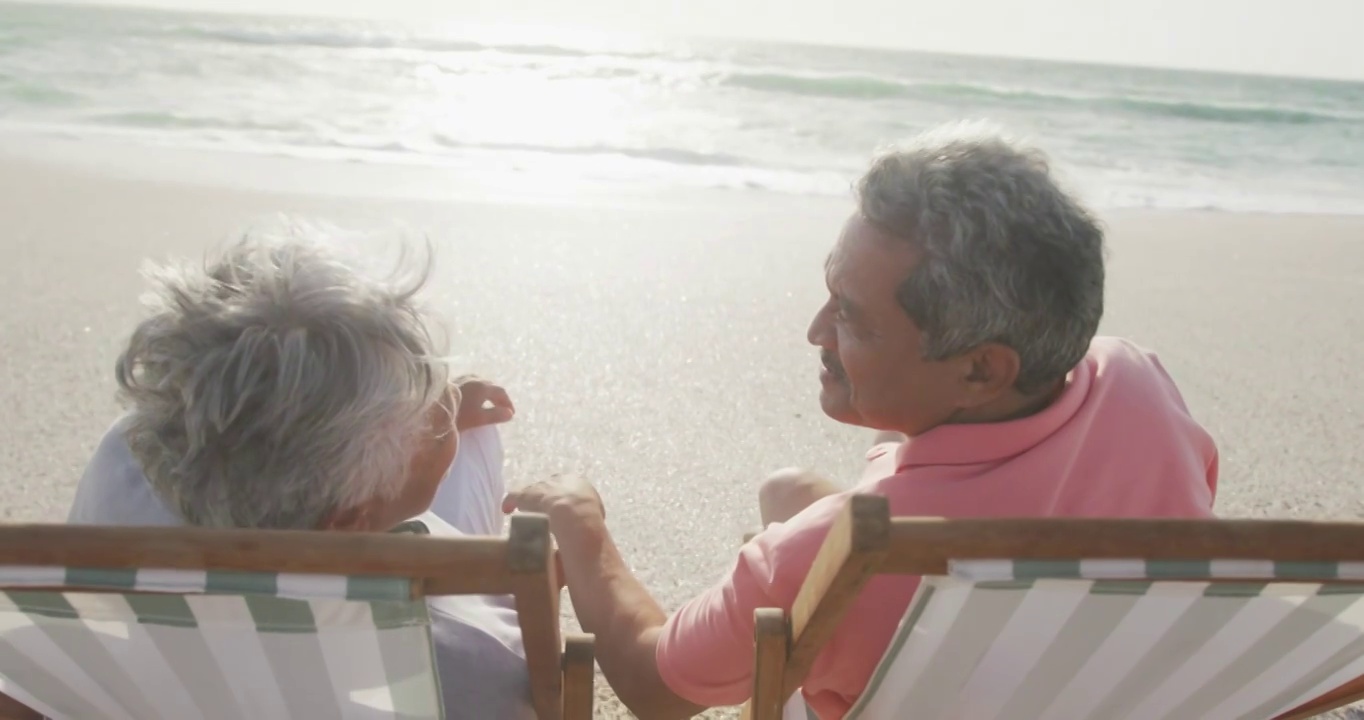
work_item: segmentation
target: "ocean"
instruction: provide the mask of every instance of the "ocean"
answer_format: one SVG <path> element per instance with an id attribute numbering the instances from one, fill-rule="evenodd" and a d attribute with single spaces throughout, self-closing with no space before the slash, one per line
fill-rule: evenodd
<path id="1" fill-rule="evenodd" d="M 672 41 L 524 33 L 351 20 L 240 16 L 0 3 L 0 131 L 352 162 L 440 166 L 476 182 L 480 172 L 545 173 L 558 178 L 842 196 L 876 150 L 933 125 L 957 119 L 988 119 L 1043 146 L 1070 187 L 1096 207 L 1190 208 L 1282 212 L 1364 212 L 1364 84 L 902 52 L 724 41 Z"/>

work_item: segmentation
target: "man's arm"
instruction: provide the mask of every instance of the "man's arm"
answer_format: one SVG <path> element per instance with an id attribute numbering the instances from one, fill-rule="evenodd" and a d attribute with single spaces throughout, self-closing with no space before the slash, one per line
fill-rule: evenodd
<path id="1" fill-rule="evenodd" d="M 652 719 L 689 718 L 704 709 L 677 696 L 661 678 L 655 655 L 667 616 L 645 587 L 633 576 L 606 528 L 604 507 L 592 484 L 574 475 L 551 477 L 509 493 L 503 504 L 504 513 L 518 510 L 546 514 L 559 547 L 558 555 L 576 614 L 584 631 L 595 635 L 595 656 L 607 680 L 623 703 L 637 716 Z"/>
<path id="2" fill-rule="evenodd" d="M 622 702 L 638 717 L 654 719 L 689 718 L 705 709 L 678 697 L 663 681 L 656 662 L 656 650 L 667 615 L 646 589 L 631 573 L 609 533 L 602 517 L 562 524 L 557 536 L 562 564 L 573 605 L 583 630 L 596 636 L 595 655 L 608 682 Z"/>

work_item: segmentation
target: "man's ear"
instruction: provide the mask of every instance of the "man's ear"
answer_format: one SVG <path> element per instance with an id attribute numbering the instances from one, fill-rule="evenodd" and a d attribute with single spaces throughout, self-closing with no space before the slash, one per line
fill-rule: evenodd
<path id="1" fill-rule="evenodd" d="M 964 383 L 966 390 L 966 403 L 972 408 L 991 402 L 1014 388 L 1021 368 L 1021 361 L 1016 351 L 1006 346 L 995 343 L 987 343 L 973 349 L 965 354 L 962 359 L 966 365 Z"/>

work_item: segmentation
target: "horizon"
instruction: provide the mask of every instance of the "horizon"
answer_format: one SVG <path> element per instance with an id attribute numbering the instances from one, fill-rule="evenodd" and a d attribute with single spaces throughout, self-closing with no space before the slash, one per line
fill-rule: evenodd
<path id="1" fill-rule="evenodd" d="M 1357 49 L 1361 65 L 1354 74 L 1293 72 L 1269 68 L 1238 68 L 1139 60 L 979 51 L 884 44 L 873 42 L 853 44 L 839 38 L 796 38 L 728 33 L 666 33 L 582 25 L 536 24 L 513 22 L 469 22 L 455 15 L 423 17 L 384 13 L 325 13 L 292 6 L 252 7 L 185 7 L 185 2 L 213 2 L 217 0 L 149 0 L 145 2 L 127 2 L 123 0 L 0 0 L 0 4 L 120 11 L 141 11 L 188 15 L 206 15 L 253 18 L 287 18 L 360 22 L 377 22 L 415 29 L 432 22 L 444 25 L 461 23 L 483 31 L 524 38 L 534 34 L 561 42 L 575 35 L 580 39 L 585 35 L 622 40 L 674 42 L 731 42 L 874 52 L 903 53 L 968 58 L 975 58 L 1154 71 L 1169 71 L 1252 78 L 1267 78 L 1340 83 L 1355 85 L 1364 84 L 1364 45 Z M 478 40 L 479 32 L 447 34 Z M 1364 3 L 1360 3 L 1362 23 L 1364 19 Z"/>

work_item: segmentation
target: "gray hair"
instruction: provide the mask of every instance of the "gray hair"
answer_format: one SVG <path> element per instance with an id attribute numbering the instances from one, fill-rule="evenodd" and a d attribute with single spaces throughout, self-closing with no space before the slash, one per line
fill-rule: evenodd
<path id="1" fill-rule="evenodd" d="M 446 363 L 435 355 L 432 336 L 413 299 L 430 274 L 430 252 L 417 273 L 384 281 L 365 277 L 321 243 L 291 235 L 243 238 L 201 267 L 170 265 L 150 268 L 152 314 L 137 327 L 115 367 L 122 399 L 130 405 L 125 437 L 156 492 L 192 525 L 314 530 L 332 513 L 377 498 L 392 498 L 401 489 L 415 445 L 430 437 L 429 408 L 442 399 L 449 380 Z"/>
<path id="2" fill-rule="evenodd" d="M 880 230 L 915 244 L 923 253 L 922 261 L 898 289 L 898 301 L 924 333 L 924 356 L 931 361 L 952 357 L 986 343 L 1001 343 L 1019 354 L 1021 366 L 1016 388 L 1031 394 L 1064 377 L 1083 357 L 1096 333 L 1103 312 L 1104 266 L 1103 230 L 1089 212 L 1057 186 L 1042 152 L 1013 142 L 988 125 L 969 123 L 941 126 L 879 157 L 857 185 L 861 215 Z"/>

